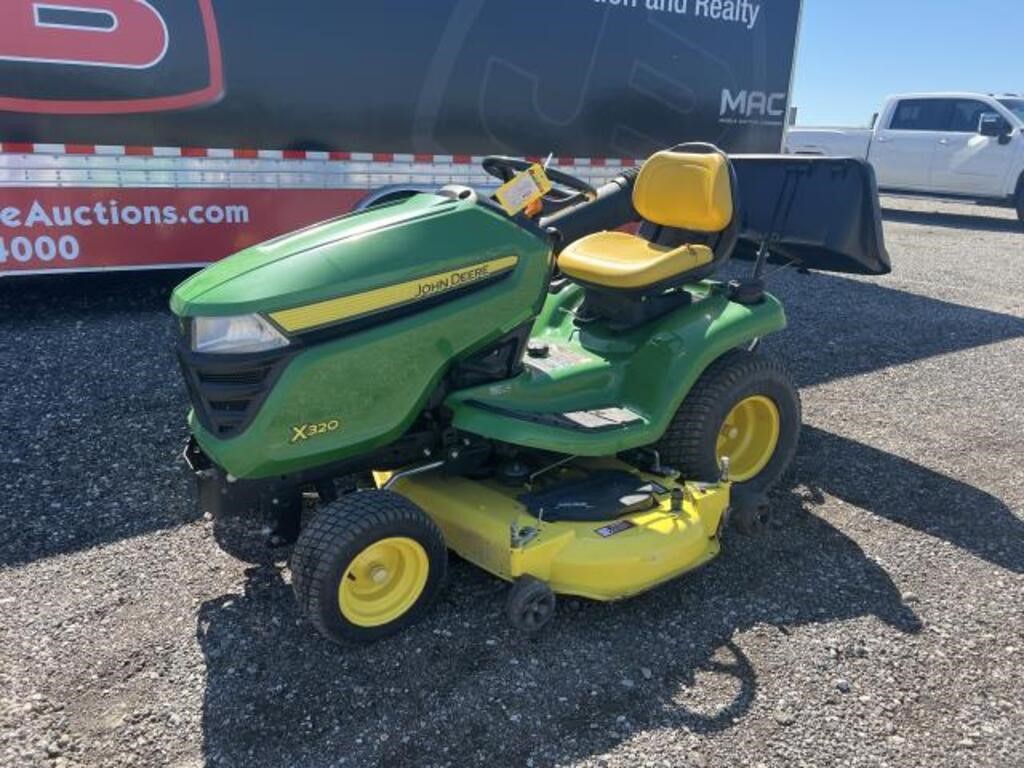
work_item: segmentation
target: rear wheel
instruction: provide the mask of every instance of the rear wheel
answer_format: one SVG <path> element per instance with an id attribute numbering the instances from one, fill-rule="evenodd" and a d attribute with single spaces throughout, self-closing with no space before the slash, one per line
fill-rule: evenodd
<path id="1" fill-rule="evenodd" d="M 394 633 L 416 621 L 427 608 L 443 584 L 447 565 L 447 553 L 441 532 L 425 513 L 405 498 L 389 491 L 364 491 L 350 494 L 322 509 L 301 534 L 292 556 L 293 591 L 300 606 L 320 633 L 334 642 L 369 642 Z"/>
<path id="2" fill-rule="evenodd" d="M 795 454 L 801 423 L 801 405 L 796 387 L 785 368 L 775 359 L 743 350 L 734 350 L 714 361 L 701 376 L 683 402 L 662 439 L 657 445 L 662 462 L 681 471 L 685 479 L 712 481 L 719 478 L 721 457 L 729 458 L 729 475 L 739 489 L 763 492 L 778 482 L 790 465 Z"/>
<path id="3" fill-rule="evenodd" d="M 1022 181 L 1018 186 L 1019 186 L 1016 203 L 1017 214 L 1020 222 L 1024 224 L 1024 178 Z"/>

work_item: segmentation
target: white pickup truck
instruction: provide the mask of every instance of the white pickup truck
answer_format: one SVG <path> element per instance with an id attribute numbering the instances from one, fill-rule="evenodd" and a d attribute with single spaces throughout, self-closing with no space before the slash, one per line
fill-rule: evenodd
<path id="1" fill-rule="evenodd" d="M 786 136 L 785 149 L 787 153 L 855 157 L 868 160 L 874 168 L 880 191 L 963 199 L 991 204 L 1015 207 L 1019 218 L 1024 222 L 1024 96 L 993 96 L 970 93 L 901 94 L 888 99 L 870 128 L 791 128 Z"/>

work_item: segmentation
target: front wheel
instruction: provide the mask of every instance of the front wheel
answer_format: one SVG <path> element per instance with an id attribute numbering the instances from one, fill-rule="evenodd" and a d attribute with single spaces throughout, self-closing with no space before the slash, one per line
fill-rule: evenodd
<path id="1" fill-rule="evenodd" d="M 662 462 L 681 471 L 685 479 L 711 482 L 719 478 L 721 458 L 728 457 L 731 478 L 739 490 L 765 492 L 779 481 L 793 461 L 801 427 L 801 406 L 797 388 L 781 363 L 770 357 L 743 350 L 733 350 L 714 361 L 703 373 L 684 400 L 657 447 Z"/>
<path id="2" fill-rule="evenodd" d="M 293 590 L 300 607 L 319 632 L 332 641 L 366 643 L 395 633 L 419 619 L 442 587 L 447 567 L 447 552 L 441 532 L 429 517 L 412 502 L 390 491 L 362 491 L 349 494 L 320 510 L 298 538 L 291 560 Z"/>
<path id="3" fill-rule="evenodd" d="M 1017 196 L 1016 204 L 1016 208 L 1019 221 L 1024 225 L 1024 180 L 1022 180 Z"/>

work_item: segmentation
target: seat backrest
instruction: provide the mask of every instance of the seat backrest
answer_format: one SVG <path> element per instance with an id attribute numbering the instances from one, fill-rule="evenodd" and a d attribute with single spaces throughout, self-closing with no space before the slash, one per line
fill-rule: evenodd
<path id="1" fill-rule="evenodd" d="M 732 222 L 735 214 L 732 175 L 728 158 L 720 152 L 693 153 L 682 151 L 665 150 L 654 154 L 643 164 L 634 186 L 633 195 L 634 207 L 643 219 L 659 226 L 708 233 L 723 232 Z"/>

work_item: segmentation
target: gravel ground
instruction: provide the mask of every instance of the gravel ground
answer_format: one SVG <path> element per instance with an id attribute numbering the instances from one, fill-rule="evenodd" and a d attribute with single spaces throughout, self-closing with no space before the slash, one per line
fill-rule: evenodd
<path id="1" fill-rule="evenodd" d="M 553 627 L 533 641 L 518 637 L 502 620 L 503 585 L 458 561 L 444 596 L 427 620 L 399 637 L 367 648 L 340 650 L 320 640 L 295 610 L 284 565 L 248 566 L 218 551 L 209 522 L 196 517 L 190 481 L 178 465 L 186 404 L 171 353 L 166 294 L 180 276 L 150 274 L 0 282 L 0 412 L 6 449 L 0 459 L 0 765 L 5 766 L 518 766 L 1024 766 L 1024 380 L 1024 236 L 1008 211 L 887 198 L 886 232 L 896 272 L 878 280 L 785 272 L 772 283 L 789 308 L 791 327 L 768 345 L 789 361 L 803 389 L 806 424 L 792 485 L 775 498 L 775 527 L 758 539 L 730 537 L 722 556 L 702 571 L 639 598 L 611 606 L 564 600 Z"/>

